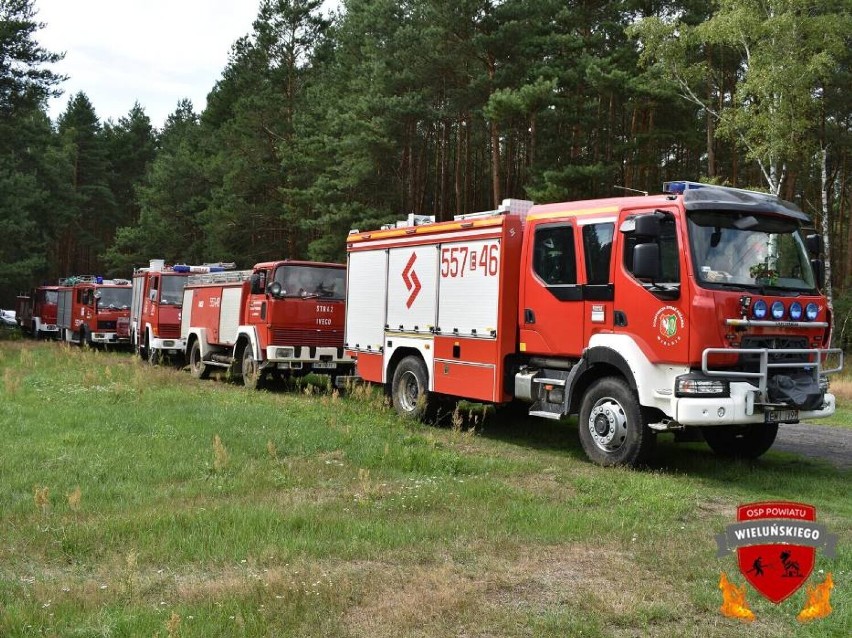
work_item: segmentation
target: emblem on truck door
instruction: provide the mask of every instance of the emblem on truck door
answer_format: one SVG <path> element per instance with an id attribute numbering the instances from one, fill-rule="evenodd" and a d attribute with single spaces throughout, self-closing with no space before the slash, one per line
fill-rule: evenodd
<path id="1" fill-rule="evenodd" d="M 413 252 L 402 273 L 402 277 L 407 289 L 411 292 L 405 306 L 410 309 L 421 289 L 421 285 L 416 273 L 413 269 L 414 263 L 417 257 L 416 253 Z"/>

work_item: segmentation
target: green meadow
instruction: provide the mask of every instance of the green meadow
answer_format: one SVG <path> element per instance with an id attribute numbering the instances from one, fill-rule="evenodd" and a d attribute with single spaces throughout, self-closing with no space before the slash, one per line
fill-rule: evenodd
<path id="1" fill-rule="evenodd" d="M 513 417 L 472 405 L 451 416 L 443 428 L 402 422 L 376 388 L 355 387 L 345 396 L 304 382 L 285 390 L 251 392 L 224 379 L 197 381 L 181 370 L 147 366 L 128 354 L 85 350 L 55 344 L 4 340 L 0 350 L 0 636 L 189 636 L 444 637 L 839 636 L 852 636 L 852 500 L 849 495 L 849 471 L 774 450 L 755 463 L 718 459 L 702 444 L 677 444 L 661 438 L 655 466 L 643 471 L 595 467 L 584 458 L 573 421 L 558 423 Z M 749 589 L 746 600 L 757 618 L 750 625 L 721 615 L 720 573 L 740 586 L 745 582 L 733 556 L 716 558 L 715 535 L 734 521 L 737 504 L 767 500 L 800 501 L 816 505 L 818 519 L 840 538 L 833 560 L 818 551 L 811 586 L 833 575 L 832 615 L 803 625 L 795 617 L 806 603 L 806 586 L 778 606 Z M 846 399 L 833 425 L 850 427 L 852 412 Z"/>

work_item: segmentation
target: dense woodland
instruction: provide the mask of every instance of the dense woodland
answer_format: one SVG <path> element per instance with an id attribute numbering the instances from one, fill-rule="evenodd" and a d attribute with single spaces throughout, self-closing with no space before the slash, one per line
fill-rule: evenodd
<path id="1" fill-rule="evenodd" d="M 322 13 L 320 0 L 261 0 L 253 30 L 233 45 L 228 62 L 201 112 L 187 100 L 179 102 L 161 130 L 155 128 L 139 103 L 118 121 L 102 121 L 85 93 L 76 93 L 55 122 L 46 115 L 47 99 L 62 91 L 63 79 L 50 70 L 58 55 L 39 46 L 38 0 L 0 0 L 0 306 L 9 307 L 17 290 L 75 272 L 125 275 L 154 257 L 173 262 L 235 261 L 242 268 L 267 258 L 344 259 L 347 230 L 375 226 L 411 213 L 449 215 L 492 208 L 505 196 L 545 202 L 625 194 L 627 189 L 656 192 L 667 179 L 706 180 L 776 193 L 801 205 L 828 240 L 831 284 L 840 333 L 849 341 L 852 288 L 852 114 L 849 101 L 852 16 L 848 0 L 605 0 L 342 0 L 337 14 Z"/>

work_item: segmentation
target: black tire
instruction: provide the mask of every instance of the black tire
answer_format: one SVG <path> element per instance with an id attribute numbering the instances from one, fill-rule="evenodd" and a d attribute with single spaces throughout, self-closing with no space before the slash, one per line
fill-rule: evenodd
<path id="1" fill-rule="evenodd" d="M 249 390 L 262 389 L 263 385 L 263 373 L 260 368 L 260 363 L 254 358 L 253 349 L 250 344 L 245 344 L 242 350 L 241 357 L 241 374 L 244 386 Z"/>
<path id="2" fill-rule="evenodd" d="M 408 356 L 402 360 L 395 370 L 391 385 L 391 395 L 395 410 L 404 418 L 414 420 L 426 420 L 429 414 L 430 394 L 428 387 L 428 373 L 422 358 L 415 356 Z"/>
<path id="3" fill-rule="evenodd" d="M 605 377 L 594 382 L 588 389 L 582 399 L 578 422 L 579 436 L 582 446 L 589 459 L 598 465 L 636 467 L 644 464 L 651 458 L 657 438 L 647 425 L 637 398 L 625 381 L 616 377 Z"/>
<path id="4" fill-rule="evenodd" d="M 199 379 L 207 379 L 210 373 L 209 367 L 203 362 L 200 343 L 197 339 L 193 341 L 190 353 L 189 360 L 190 374 L 191 372 L 192 377 Z"/>
<path id="5" fill-rule="evenodd" d="M 778 430 L 778 424 L 754 424 L 742 426 L 726 426 L 706 427 L 702 428 L 702 433 L 706 442 L 715 454 L 723 457 L 745 459 L 756 459 L 769 450 L 774 443 Z"/>

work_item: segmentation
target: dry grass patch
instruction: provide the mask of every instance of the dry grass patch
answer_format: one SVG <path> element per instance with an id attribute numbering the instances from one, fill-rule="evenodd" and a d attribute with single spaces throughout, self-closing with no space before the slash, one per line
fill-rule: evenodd
<path id="1" fill-rule="evenodd" d="M 830 386 L 830 391 L 834 393 L 839 403 L 843 403 L 845 405 L 852 405 L 852 379 L 834 376 L 835 377 L 831 377 Z"/>

